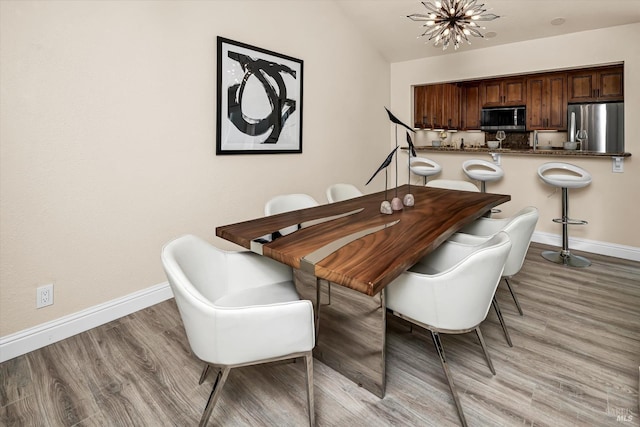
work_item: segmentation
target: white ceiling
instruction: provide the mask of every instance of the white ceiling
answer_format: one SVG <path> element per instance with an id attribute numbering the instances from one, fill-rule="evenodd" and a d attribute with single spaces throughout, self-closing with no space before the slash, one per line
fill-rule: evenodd
<path id="1" fill-rule="evenodd" d="M 478 0 L 478 4 L 484 3 L 489 12 L 501 16 L 496 20 L 483 23 L 486 28 L 482 33 L 495 32 L 495 38 L 471 38 L 471 45 L 464 43 L 457 52 L 546 37 L 594 29 L 640 22 L 640 0 Z M 443 51 L 441 46 L 434 48 L 433 43 L 425 44 L 425 39 L 417 38 L 423 32 L 422 23 L 410 20 L 407 15 L 414 13 L 424 13 L 426 10 L 419 0 L 336 0 L 348 18 L 379 51 L 389 62 L 397 62 L 446 54 L 456 54 L 452 46 Z M 565 23 L 558 26 L 551 25 L 552 19 L 561 17 L 565 19 Z M 630 41 L 630 43 L 640 43 L 640 40 Z"/>

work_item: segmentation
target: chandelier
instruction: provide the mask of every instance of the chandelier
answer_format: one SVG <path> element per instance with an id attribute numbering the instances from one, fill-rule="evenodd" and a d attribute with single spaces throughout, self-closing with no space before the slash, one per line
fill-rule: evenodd
<path id="1" fill-rule="evenodd" d="M 460 44 L 463 40 L 470 44 L 469 36 L 480 37 L 484 37 L 479 30 L 485 28 L 478 25 L 475 21 L 490 21 L 500 17 L 494 14 L 487 14 L 483 4 L 478 5 L 476 0 L 434 0 L 421 2 L 428 11 L 428 14 L 412 14 L 407 17 L 413 20 L 425 22 L 426 31 L 420 37 L 429 37 L 428 41 L 434 40 L 434 45 L 437 46 L 441 43 L 445 51 L 452 43 L 456 51 Z"/>

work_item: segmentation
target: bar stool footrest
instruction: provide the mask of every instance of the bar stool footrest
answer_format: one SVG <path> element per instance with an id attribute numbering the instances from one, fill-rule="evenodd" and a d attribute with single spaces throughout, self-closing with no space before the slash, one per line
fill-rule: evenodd
<path id="1" fill-rule="evenodd" d="M 561 218 L 556 218 L 551 221 L 561 224 L 574 225 L 584 225 L 588 224 L 588 221 L 584 220 L 573 219 L 567 218 L 568 219 L 564 220 Z"/>

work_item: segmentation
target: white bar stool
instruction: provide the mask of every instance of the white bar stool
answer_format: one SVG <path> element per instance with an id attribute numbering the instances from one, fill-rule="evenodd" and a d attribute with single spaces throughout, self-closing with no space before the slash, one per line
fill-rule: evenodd
<path id="1" fill-rule="evenodd" d="M 464 162 L 462 167 L 465 174 L 471 179 L 480 181 L 480 191 L 484 193 L 486 190 L 486 181 L 496 181 L 501 179 L 504 175 L 504 170 L 499 166 L 487 161 L 478 159 L 472 159 Z"/>
<path id="2" fill-rule="evenodd" d="M 494 163 L 479 159 L 472 159 L 464 162 L 462 167 L 465 174 L 471 179 L 480 181 L 480 191 L 484 193 L 486 192 L 486 182 L 489 181 L 493 182 L 501 179 L 504 175 L 504 170 L 499 166 L 494 164 Z M 489 213 L 498 213 L 503 212 L 497 208 L 493 208 Z"/>
<path id="3" fill-rule="evenodd" d="M 592 180 L 592 176 L 585 170 L 577 166 L 571 164 L 559 162 L 550 162 L 542 165 L 538 168 L 538 176 L 547 184 L 553 186 L 562 188 L 562 218 L 553 219 L 554 222 L 562 224 L 562 231 L 563 245 L 561 251 L 544 251 L 541 255 L 549 261 L 574 267 L 587 267 L 592 263 L 584 257 L 570 253 L 568 242 L 568 225 L 585 225 L 588 221 L 580 220 L 570 219 L 568 215 L 568 188 L 581 188 L 590 184 Z"/>
<path id="4" fill-rule="evenodd" d="M 414 174 L 419 175 L 424 177 L 424 184 L 426 185 L 428 177 L 435 175 L 441 172 L 442 168 L 439 164 L 432 160 L 427 158 L 419 157 L 410 157 L 409 164 L 410 169 Z"/>

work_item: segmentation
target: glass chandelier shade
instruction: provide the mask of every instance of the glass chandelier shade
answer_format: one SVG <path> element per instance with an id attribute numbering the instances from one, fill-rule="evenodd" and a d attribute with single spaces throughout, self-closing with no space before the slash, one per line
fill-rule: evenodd
<path id="1" fill-rule="evenodd" d="M 434 41 L 434 46 L 442 45 L 445 51 L 452 43 L 456 51 L 459 47 L 460 43 L 464 41 L 470 44 L 469 36 L 484 37 L 479 29 L 486 29 L 478 25 L 476 21 L 490 21 L 500 17 L 494 14 L 485 13 L 484 4 L 477 5 L 477 0 L 434 0 L 421 2 L 429 13 L 425 14 L 412 14 L 407 17 L 415 21 L 425 22 L 426 31 L 420 37 L 428 37 L 428 41 Z"/>

